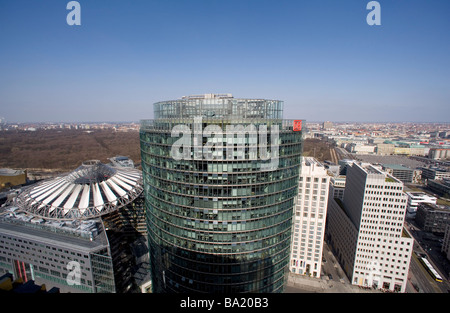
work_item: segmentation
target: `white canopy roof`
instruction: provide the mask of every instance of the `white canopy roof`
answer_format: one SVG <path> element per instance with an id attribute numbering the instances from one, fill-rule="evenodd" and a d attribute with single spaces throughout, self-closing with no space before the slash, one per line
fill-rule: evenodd
<path id="1" fill-rule="evenodd" d="M 46 218 L 53 219 L 87 219 L 103 215 L 111 212 L 131 202 L 141 194 L 143 189 L 142 184 L 142 175 L 140 171 L 132 168 L 116 168 L 103 164 L 98 161 L 87 161 L 81 166 L 69 174 L 45 181 L 34 185 L 20 193 L 16 199 L 16 205 L 20 208 L 32 214 Z"/>

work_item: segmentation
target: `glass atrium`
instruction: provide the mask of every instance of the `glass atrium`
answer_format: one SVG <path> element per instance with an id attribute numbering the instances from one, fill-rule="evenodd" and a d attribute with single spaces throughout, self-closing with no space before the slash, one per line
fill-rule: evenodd
<path id="1" fill-rule="evenodd" d="M 141 120 L 140 138 L 147 222 L 151 263 L 151 271 L 154 292 L 193 292 L 216 293 L 259 292 L 282 292 L 285 278 L 285 269 L 289 260 L 293 204 L 297 193 L 302 147 L 302 131 L 293 129 L 294 120 L 282 120 L 283 101 L 255 99 L 235 99 L 230 94 L 222 95 L 207 94 L 200 96 L 191 96 L 176 100 L 155 103 L 155 120 Z M 173 158 L 173 149 L 181 135 L 173 130 L 180 125 L 192 131 L 183 134 L 187 139 L 183 158 Z"/>

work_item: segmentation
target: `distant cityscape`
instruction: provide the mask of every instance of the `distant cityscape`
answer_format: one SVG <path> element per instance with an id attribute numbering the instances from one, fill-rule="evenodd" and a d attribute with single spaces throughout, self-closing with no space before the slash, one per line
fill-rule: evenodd
<path id="1" fill-rule="evenodd" d="M 305 120 L 308 127 L 308 131 L 315 134 L 329 134 L 334 136 L 343 135 L 353 136 L 384 137 L 397 137 L 402 136 L 406 137 L 410 136 L 411 138 L 428 140 L 438 138 L 445 139 L 450 133 L 450 123 L 416 122 L 343 122 L 319 121 L 311 121 Z M 132 129 L 139 130 L 140 121 L 104 122 L 8 122 L 5 118 L 0 118 L 0 130 L 27 130 L 31 131 L 39 129 L 104 129 L 126 127 Z"/>
<path id="2" fill-rule="evenodd" d="M 7 123 L 3 118 L 3 122 L 0 123 L 0 131 L 8 131 L 15 130 L 26 131 L 49 130 L 67 129 L 82 130 L 107 129 L 113 129 L 117 131 L 139 131 L 139 122 L 119 122 L 115 123 L 109 122 L 90 122 L 92 123 L 84 122 L 71 123 L 55 122 L 31 123 Z"/>
<path id="3" fill-rule="evenodd" d="M 431 163 L 448 165 L 450 142 L 450 124 L 434 123 L 388 123 L 384 124 L 374 123 L 340 123 L 325 122 L 321 123 L 308 123 L 308 132 L 304 138 L 317 138 L 332 142 L 336 145 L 337 152 L 344 155 L 346 154 L 372 156 L 367 158 L 372 162 L 377 162 L 377 156 L 404 156 L 411 157 L 410 159 Z M 417 164 L 413 162 L 407 161 L 403 158 L 403 162 L 409 163 L 413 166 Z M 333 160 L 336 161 L 336 155 Z"/>

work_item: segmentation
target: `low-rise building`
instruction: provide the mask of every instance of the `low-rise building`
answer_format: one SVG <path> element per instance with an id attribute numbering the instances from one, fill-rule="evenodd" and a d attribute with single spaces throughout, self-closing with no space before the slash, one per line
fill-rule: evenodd
<path id="1" fill-rule="evenodd" d="M 27 171 L 25 170 L 17 170 L 5 168 L 1 168 L 0 171 L 0 190 L 4 188 L 12 187 L 20 185 L 26 184 L 27 180 Z"/>
<path id="2" fill-rule="evenodd" d="M 421 167 L 422 173 L 422 178 L 425 179 L 440 180 L 446 178 L 450 178 L 450 172 L 443 168 L 433 167 L 423 167 L 422 169 Z"/>
<path id="3" fill-rule="evenodd" d="M 388 173 L 400 180 L 404 183 L 412 183 L 415 176 L 414 173 L 415 170 L 402 165 L 396 164 L 383 164 L 382 167 L 383 170 Z"/>
<path id="4" fill-rule="evenodd" d="M 446 159 L 450 159 L 450 148 L 430 148 L 428 156 L 431 159 L 437 160 Z"/>
<path id="5" fill-rule="evenodd" d="M 428 181 L 427 179 L 427 187 L 432 191 L 441 196 L 446 198 L 450 198 L 450 179 L 434 180 L 429 179 Z"/>
<path id="6" fill-rule="evenodd" d="M 420 203 L 418 206 L 415 220 L 417 224 L 423 231 L 435 233 L 440 234 L 444 234 L 447 226 L 450 222 L 450 209 L 447 207 L 439 206 L 427 203 Z"/>
<path id="7" fill-rule="evenodd" d="M 379 155 L 390 155 L 394 153 L 394 151 L 395 145 L 391 143 L 379 143 L 378 145 L 377 143 L 376 153 Z"/>
<path id="8" fill-rule="evenodd" d="M 419 204 L 422 203 L 436 204 L 437 198 L 433 196 L 431 196 L 423 192 L 405 192 L 408 197 L 407 208 L 407 212 L 411 217 L 415 216 Z"/>
<path id="9" fill-rule="evenodd" d="M 354 143 L 350 143 L 346 148 L 350 153 L 361 154 L 374 154 L 376 149 L 376 145 L 369 145 Z"/>
<path id="10" fill-rule="evenodd" d="M 380 155 L 412 155 L 425 156 L 427 150 L 425 146 L 413 143 L 407 142 L 393 141 L 387 140 L 382 143 L 377 143 L 376 153 Z"/>

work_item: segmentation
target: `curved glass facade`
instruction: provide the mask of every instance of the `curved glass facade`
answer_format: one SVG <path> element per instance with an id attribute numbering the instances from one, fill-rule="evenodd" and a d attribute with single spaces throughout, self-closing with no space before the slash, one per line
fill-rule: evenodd
<path id="1" fill-rule="evenodd" d="M 154 107 L 159 119 L 142 121 L 140 133 L 142 161 L 153 288 L 155 292 L 194 292 L 217 293 L 252 292 L 282 292 L 284 283 L 285 269 L 289 260 L 293 205 L 297 190 L 302 148 L 302 133 L 293 129 L 293 121 L 272 118 L 273 111 L 266 116 L 268 107 L 275 108 L 271 103 L 260 106 L 263 118 L 224 117 L 218 114 L 197 120 L 194 116 L 170 117 L 157 112 L 163 105 L 160 101 Z M 173 130 L 180 126 L 193 131 L 184 133 L 185 142 L 183 158 L 174 157 L 174 147 L 181 138 Z M 203 105 L 195 114 L 213 110 L 200 99 L 196 99 L 198 106 Z M 245 135 L 236 134 L 236 124 L 245 129 Z M 208 129 L 216 130 L 213 135 Z M 172 101 L 168 101 L 166 105 L 171 106 Z M 237 103 L 246 102 L 235 99 Z M 275 166 L 267 167 L 270 162 Z M 217 103 L 212 106 L 222 107 Z M 270 153 L 264 154 L 266 148 Z"/>
<path id="2" fill-rule="evenodd" d="M 211 95 L 182 97 L 182 99 L 158 102 L 154 104 L 154 115 L 155 119 L 168 118 L 184 118 L 191 117 L 222 118 L 267 119 L 282 119 L 283 109 L 283 102 L 278 100 L 252 99 L 241 99 L 233 98 L 230 94 L 222 95 Z"/>

